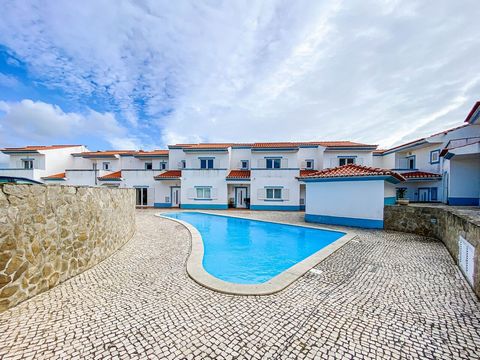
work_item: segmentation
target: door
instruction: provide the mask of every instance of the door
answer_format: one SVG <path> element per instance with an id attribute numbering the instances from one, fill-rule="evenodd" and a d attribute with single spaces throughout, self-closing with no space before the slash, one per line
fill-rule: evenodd
<path id="1" fill-rule="evenodd" d="M 429 190 L 428 188 L 419 188 L 418 191 L 418 201 L 422 202 L 426 202 L 430 201 Z"/>
<path id="2" fill-rule="evenodd" d="M 174 207 L 179 207 L 180 205 L 180 187 L 172 187 L 171 190 L 171 206 Z"/>
<path id="3" fill-rule="evenodd" d="M 236 208 L 247 208 L 245 199 L 247 198 L 247 188 L 245 187 L 236 187 L 235 189 L 235 193 L 236 197 L 235 198 L 235 202 Z"/>
<path id="4" fill-rule="evenodd" d="M 148 202 L 148 188 L 136 188 L 136 205 L 139 206 L 147 206 Z"/>

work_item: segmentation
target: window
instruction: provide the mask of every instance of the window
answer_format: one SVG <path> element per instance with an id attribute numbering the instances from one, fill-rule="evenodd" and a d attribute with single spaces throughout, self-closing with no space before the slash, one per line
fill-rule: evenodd
<path id="1" fill-rule="evenodd" d="M 410 169 L 415 169 L 415 155 L 407 157 L 407 168 Z"/>
<path id="2" fill-rule="evenodd" d="M 430 163 L 432 164 L 436 164 L 440 162 L 440 150 L 435 150 L 430 152 Z"/>
<path id="3" fill-rule="evenodd" d="M 108 162 L 103 162 L 102 167 L 103 170 L 110 170 L 110 163 Z"/>
<path id="4" fill-rule="evenodd" d="M 355 164 L 355 157 L 345 157 L 343 158 L 339 158 L 339 166 L 342 166 L 350 164 Z"/>
<path id="5" fill-rule="evenodd" d="M 269 169 L 276 169 L 281 168 L 281 159 L 279 158 L 267 158 L 266 161 L 266 168 Z"/>
<path id="6" fill-rule="evenodd" d="M 242 160 L 241 163 L 241 169 L 248 169 L 249 167 L 249 161 L 247 160 Z"/>
<path id="7" fill-rule="evenodd" d="M 211 199 L 211 188 L 209 187 L 197 187 L 196 190 L 196 198 L 199 199 Z"/>
<path id="8" fill-rule="evenodd" d="M 266 191 L 266 198 L 269 199 L 274 199 L 278 200 L 282 198 L 282 189 L 280 188 L 267 188 Z"/>
<path id="9" fill-rule="evenodd" d="M 167 163 L 165 162 L 160 162 L 160 169 L 162 170 L 166 170 L 167 166 Z"/>
<path id="10" fill-rule="evenodd" d="M 313 169 L 314 165 L 314 161 L 312 160 L 306 160 L 306 163 L 305 168 L 310 170 Z"/>
<path id="11" fill-rule="evenodd" d="M 148 202 L 147 188 L 136 188 L 136 205 L 139 206 L 145 206 L 149 203 Z"/>
<path id="12" fill-rule="evenodd" d="M 212 159 L 200 159 L 200 168 L 203 169 L 213 169 L 214 165 L 214 160 Z"/>
<path id="13" fill-rule="evenodd" d="M 24 169 L 33 169 L 33 160 L 23 160 L 23 165 Z"/>
<path id="14" fill-rule="evenodd" d="M 182 160 L 181 163 L 181 168 L 186 168 L 186 160 Z"/>
<path id="15" fill-rule="evenodd" d="M 151 170 L 153 169 L 153 165 L 152 162 L 146 162 L 145 165 L 145 169 L 147 170 Z"/>

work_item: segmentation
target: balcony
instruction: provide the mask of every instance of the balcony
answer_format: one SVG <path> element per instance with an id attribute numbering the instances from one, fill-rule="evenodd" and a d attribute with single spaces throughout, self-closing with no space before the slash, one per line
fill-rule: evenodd
<path id="1" fill-rule="evenodd" d="M 35 169 L 13 168 L 3 168 L 1 169 L 0 170 L 0 176 L 20 177 L 38 181 L 41 180 L 41 176 L 45 175 L 45 170 Z"/>

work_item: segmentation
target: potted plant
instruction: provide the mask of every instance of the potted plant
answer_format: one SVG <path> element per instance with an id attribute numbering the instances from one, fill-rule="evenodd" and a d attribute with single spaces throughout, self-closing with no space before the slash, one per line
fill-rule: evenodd
<path id="1" fill-rule="evenodd" d="M 397 204 L 402 205 L 408 205 L 409 203 L 409 199 L 405 198 L 407 189 L 405 188 L 400 188 L 398 189 L 397 190 Z"/>
<path id="2" fill-rule="evenodd" d="M 247 208 L 249 209 L 250 207 L 250 198 L 245 198 L 245 203 Z"/>
<path id="3" fill-rule="evenodd" d="M 229 198 L 228 205 L 229 208 L 234 208 L 234 198 Z"/>

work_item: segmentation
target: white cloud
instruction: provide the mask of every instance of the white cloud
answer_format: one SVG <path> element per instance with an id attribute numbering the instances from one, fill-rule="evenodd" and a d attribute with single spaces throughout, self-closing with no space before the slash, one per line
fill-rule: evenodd
<path id="1" fill-rule="evenodd" d="M 112 113 L 100 113 L 88 108 L 84 114 L 72 112 L 65 112 L 58 106 L 38 101 L 26 99 L 12 103 L 0 101 L 0 109 L 3 113 L 0 117 L 0 143 L 7 145 L 52 144 L 52 138 L 63 143 L 83 135 L 99 138 L 109 143 L 115 148 L 119 145 L 123 148 L 138 148 L 141 143 L 137 138 L 130 136 L 128 130 L 119 124 Z"/>
<path id="2" fill-rule="evenodd" d="M 148 138 L 147 142 L 160 144 L 178 140 L 243 141 L 293 139 L 347 139 L 391 145 L 459 124 L 479 94 L 480 79 L 473 76 L 480 73 L 480 40 L 477 27 L 480 10 L 475 1 L 467 0 L 461 3 L 439 0 L 432 6 L 426 2 L 390 0 L 350 1 L 215 1 L 203 2 L 193 1 L 171 2 L 125 0 L 117 2 L 86 0 L 81 2 L 6 2 L 0 15 L 0 41 L 28 65 L 29 71 L 45 85 L 65 91 L 74 102 L 87 102 L 93 99 L 98 103 L 113 104 L 111 111 L 118 111 L 120 122 L 139 138 Z M 125 133 L 117 139 L 128 138 L 118 145 L 134 145 L 138 141 Z M 76 121 L 70 115 L 56 117 L 70 123 Z M 38 132 L 49 131 L 38 124 Z"/>

